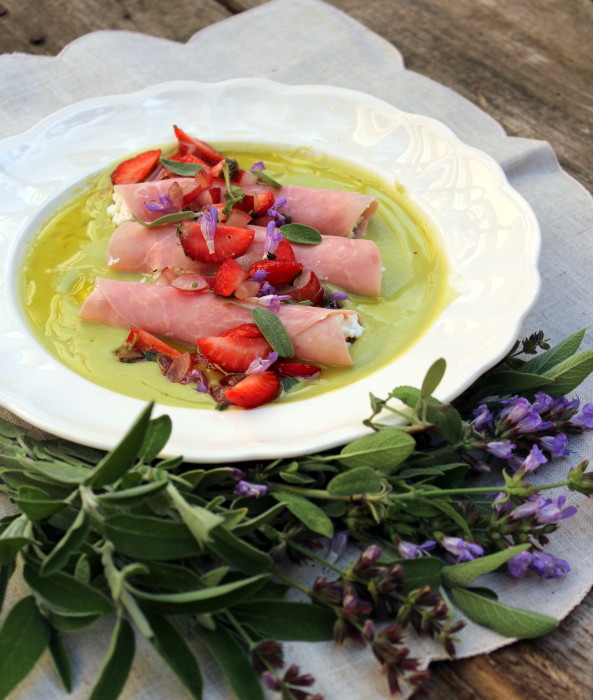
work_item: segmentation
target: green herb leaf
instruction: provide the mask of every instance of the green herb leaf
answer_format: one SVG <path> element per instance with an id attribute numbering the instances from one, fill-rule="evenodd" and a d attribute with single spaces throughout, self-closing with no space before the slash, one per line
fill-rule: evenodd
<path id="1" fill-rule="evenodd" d="M 143 445 L 149 424 L 153 403 L 151 402 L 146 407 L 118 445 L 99 462 L 85 481 L 85 485 L 97 488 L 112 484 L 123 476 L 134 464 Z"/>
<path id="2" fill-rule="evenodd" d="M 219 528 L 212 533 L 212 540 L 208 547 L 212 554 L 219 557 L 244 573 L 249 574 L 258 574 L 271 568 L 273 563 L 271 557 L 265 552 L 260 550 L 223 528 Z"/>
<path id="3" fill-rule="evenodd" d="M 202 700 L 203 682 L 198 662 L 182 637 L 175 628 L 165 617 L 146 611 L 147 617 L 155 635 L 150 640 L 152 645 L 163 659 L 169 666 L 195 700 Z"/>
<path id="4" fill-rule="evenodd" d="M 30 588 L 43 599 L 49 608 L 60 614 L 84 616 L 107 614 L 114 611 L 114 607 L 112 603 L 105 595 L 95 588 L 80 581 L 74 577 L 63 572 L 58 572 L 49 576 L 41 577 L 31 564 L 26 564 L 23 571 L 23 575 Z"/>
<path id="5" fill-rule="evenodd" d="M 310 245 L 316 245 L 322 243 L 322 237 L 318 230 L 312 227 L 296 223 L 289 224 L 285 224 L 278 229 L 285 239 L 292 243 Z"/>
<path id="6" fill-rule="evenodd" d="M 118 617 L 109 647 L 97 680 L 92 690 L 89 700 L 115 700 L 120 694 L 130 673 L 135 652 L 135 639 L 132 627 L 124 618 Z"/>
<path id="7" fill-rule="evenodd" d="M 449 585 L 463 585 L 470 582 L 477 577 L 495 570 L 519 553 L 525 551 L 529 548 L 529 544 L 524 544 L 511 547 L 496 553 L 481 557 L 471 561 L 444 567 L 442 572 L 445 582 Z"/>
<path id="8" fill-rule="evenodd" d="M 42 563 L 39 572 L 42 577 L 50 575 L 62 569 L 68 562 L 72 554 L 77 551 L 85 540 L 90 530 L 91 524 L 91 517 L 84 508 L 79 511 L 73 524 Z"/>
<path id="9" fill-rule="evenodd" d="M 154 594 L 136 589 L 127 584 L 127 588 L 148 608 L 165 615 L 215 613 L 233 606 L 251 597 L 259 588 L 267 578 L 265 574 L 216 586 L 178 593 L 166 594 Z"/>
<path id="10" fill-rule="evenodd" d="M 463 588 L 452 588 L 452 593 L 456 604 L 467 617 L 478 624 L 488 627 L 505 636 L 513 638 L 528 639 L 538 637 L 548 633 L 557 627 L 559 621 L 549 616 L 538 613 L 511 607 Z"/>
<path id="11" fill-rule="evenodd" d="M 295 354 L 291 339 L 279 318 L 275 314 L 268 310 L 261 307 L 257 307 L 252 309 L 251 313 L 253 320 L 256 324 L 272 348 L 280 357 L 291 357 Z"/>
<path id="12" fill-rule="evenodd" d="M 211 531 L 223 522 L 224 518 L 200 506 L 194 505 L 190 505 L 173 485 L 169 484 L 167 487 L 167 492 L 171 499 L 173 505 L 200 546 L 202 546 L 211 540 Z"/>
<path id="13" fill-rule="evenodd" d="M 31 520 L 41 520 L 50 517 L 67 506 L 66 502 L 59 500 L 52 500 L 47 498 L 43 499 L 39 498 L 24 498 L 20 497 L 14 501 L 22 512 Z M 23 489 L 19 490 L 19 494 Z"/>
<path id="14" fill-rule="evenodd" d="M 208 630 L 199 626 L 194 627 L 194 632 L 204 643 L 223 673 L 235 697 L 239 700 L 265 700 L 263 691 L 256 674 L 242 649 L 225 628 L 219 625 L 215 630 Z"/>
<path id="15" fill-rule="evenodd" d="M 428 556 L 424 556 L 417 558 L 403 560 L 399 562 L 404 569 L 404 582 L 406 591 L 414 590 L 428 584 L 434 590 L 438 590 L 441 583 L 441 572 L 443 568 L 443 563 L 439 558 Z"/>
<path id="16" fill-rule="evenodd" d="M 152 498 L 162 491 L 168 485 L 165 480 L 160 482 L 151 482 L 125 489 L 103 493 L 96 496 L 97 500 L 101 503 L 108 505 L 120 507 L 127 507 L 141 503 L 148 498 Z"/>
<path id="17" fill-rule="evenodd" d="M 564 360 L 546 372 L 546 378 L 552 381 L 546 387 L 546 393 L 554 397 L 559 397 L 568 394 L 579 386 L 593 371 L 593 349 L 587 349 Z"/>
<path id="18" fill-rule="evenodd" d="M 153 221 L 148 222 L 140 219 L 135 214 L 131 214 L 136 222 L 147 228 L 152 228 L 164 225 L 166 224 L 180 222 L 186 220 L 194 220 L 198 218 L 199 214 L 190 210 L 184 210 L 168 214 L 167 214 L 160 217 Z"/>
<path id="19" fill-rule="evenodd" d="M 455 444 L 461 439 L 463 428 L 463 422 L 461 416 L 457 410 L 449 404 L 443 404 L 435 406 L 430 404 L 427 410 L 427 420 L 432 424 L 437 427 L 442 437 L 446 439 L 449 444 Z"/>
<path id="20" fill-rule="evenodd" d="M 281 384 L 284 391 L 287 392 L 291 389 L 296 386 L 300 383 L 298 379 L 291 377 L 286 377 L 281 379 Z"/>
<path id="21" fill-rule="evenodd" d="M 202 170 L 206 169 L 205 166 L 195 163 L 187 163 L 162 157 L 160 159 L 160 163 L 174 174 L 185 177 L 192 177 Z"/>
<path id="22" fill-rule="evenodd" d="M 508 390 L 514 392 L 522 392 L 531 391 L 546 387 L 546 393 L 551 382 L 550 378 L 537 374 L 532 374 L 525 372 L 507 370 L 509 371 L 495 371 L 490 373 L 480 382 L 480 386 L 486 388 L 493 390 Z"/>
<path id="23" fill-rule="evenodd" d="M 155 460 L 166 445 L 171 435 L 172 429 L 172 423 L 171 418 L 167 415 L 162 415 L 149 421 L 144 441 L 138 455 L 141 460 L 146 463 L 150 463 Z"/>
<path id="24" fill-rule="evenodd" d="M 347 496 L 369 493 L 375 493 L 381 490 L 381 479 L 373 470 L 368 467 L 358 467 L 339 474 L 330 481 L 327 487 L 327 491 L 332 495 Z"/>
<path id="25" fill-rule="evenodd" d="M 141 560 L 171 560 L 194 556 L 200 553 L 200 548 L 185 523 L 156 518 L 148 516 L 139 516 L 121 513 L 106 518 L 104 522 L 105 535 L 115 546 L 118 551 L 130 557 Z"/>
<path id="26" fill-rule="evenodd" d="M 32 541 L 24 537 L 11 537 L 9 538 L 4 538 L 0 539 L 0 566 L 7 566 L 11 564 L 20 550 Z"/>
<path id="27" fill-rule="evenodd" d="M 261 527 L 263 525 L 274 521 L 278 514 L 284 509 L 284 503 L 279 503 L 253 518 L 243 522 L 233 528 L 234 535 L 241 537 L 254 531 Z"/>
<path id="28" fill-rule="evenodd" d="M 343 448 L 338 458 L 340 463 L 350 468 L 361 467 L 368 467 L 388 473 L 394 473 L 400 465 L 411 455 L 415 448 L 415 440 L 403 431 L 395 428 L 382 430 L 363 437 L 350 443 Z"/>
<path id="29" fill-rule="evenodd" d="M 6 590 L 11 577 L 14 572 L 15 568 L 14 562 L 9 564 L 1 565 L 0 568 L 0 613 L 2 610 Z"/>
<path id="30" fill-rule="evenodd" d="M 262 636 L 283 641 L 307 641 L 311 642 L 324 641 L 333 639 L 333 629 L 335 622 L 335 614 L 328 609 L 308 603 L 277 600 L 251 600 L 245 603 L 233 607 L 233 613 L 242 624 L 248 625 Z"/>
<path id="31" fill-rule="evenodd" d="M 191 569 L 185 566 L 151 561 L 148 566 L 148 573 L 139 572 L 130 577 L 131 580 L 140 582 L 143 587 L 165 588 L 174 591 L 179 591 L 194 590 L 202 585 L 201 577 Z"/>
<path id="32" fill-rule="evenodd" d="M 44 618 L 39 611 L 33 597 L 29 596 L 17 602 L 9 612 L 0 630 L 0 698 L 5 698 L 28 674 L 34 667 L 48 644 L 50 636 L 50 629 Z"/>
<path id="33" fill-rule="evenodd" d="M 72 666 L 60 632 L 52 628 L 49 644 L 49 649 L 52 660 L 65 690 L 69 693 L 72 691 Z"/>
<path id="34" fill-rule="evenodd" d="M 585 332 L 584 328 L 569 337 L 556 346 L 547 351 L 528 360 L 521 367 L 518 371 L 534 374 L 542 374 L 546 373 L 558 364 L 575 354 L 578 350 L 582 342 Z"/>
<path id="35" fill-rule="evenodd" d="M 423 381 L 420 391 L 421 398 L 426 398 L 431 397 L 443 378 L 446 370 L 446 361 L 442 358 L 438 358 L 431 366 L 428 370 Z"/>
<path id="36" fill-rule="evenodd" d="M 258 183 L 271 186 L 279 188 L 283 186 L 270 176 L 264 171 L 250 171 L 255 173 L 258 179 Z"/>
<path id="37" fill-rule="evenodd" d="M 329 538 L 333 537 L 334 531 L 333 523 L 323 510 L 306 498 L 297 494 L 282 490 L 272 492 L 272 496 L 278 501 L 285 504 L 288 510 L 307 527 L 313 531 Z"/>

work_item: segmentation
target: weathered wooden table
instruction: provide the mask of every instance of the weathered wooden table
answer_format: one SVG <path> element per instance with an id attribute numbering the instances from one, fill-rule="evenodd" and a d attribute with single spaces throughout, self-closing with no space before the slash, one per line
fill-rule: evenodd
<path id="1" fill-rule="evenodd" d="M 389 41 L 401 51 L 409 68 L 437 80 L 475 103 L 497 120 L 510 135 L 547 140 L 553 146 L 564 169 L 593 192 L 593 0 L 412 0 L 330 0 L 335 5 Z M 483 657 L 434 664 L 433 699 L 543 700 L 561 697 L 573 700 L 593 698 L 593 593 L 553 633 L 539 640 L 518 643 Z M 168 3 L 145 0 L 0 0 L 0 53 L 16 51 L 52 55 L 78 36 L 97 29 L 126 29 L 183 41 L 205 26 L 260 4 L 266 0 L 178 0 Z"/>

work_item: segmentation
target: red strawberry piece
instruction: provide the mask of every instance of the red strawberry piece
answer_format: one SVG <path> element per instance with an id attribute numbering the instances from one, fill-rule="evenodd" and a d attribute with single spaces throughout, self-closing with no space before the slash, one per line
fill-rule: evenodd
<path id="1" fill-rule="evenodd" d="M 271 208 L 275 204 L 275 199 L 273 194 L 269 192 L 258 194 L 255 197 L 254 205 L 252 211 L 258 216 L 266 214 L 267 210 Z"/>
<path id="2" fill-rule="evenodd" d="M 212 166 L 224 159 L 224 156 L 221 154 L 209 144 L 191 136 L 175 125 L 173 128 L 179 144 L 179 152 L 183 155 L 188 154 L 195 155 L 203 159 Z"/>
<path id="3" fill-rule="evenodd" d="M 158 164 L 161 154 L 161 149 L 144 152 L 119 164 L 112 173 L 111 180 L 114 185 L 133 184 L 144 181 L 150 174 Z"/>
<path id="4" fill-rule="evenodd" d="M 174 359 L 182 354 L 179 350 L 175 349 L 151 334 L 141 329 L 132 328 L 124 344 L 127 347 L 132 347 L 141 352 L 153 352 Z"/>
<path id="5" fill-rule="evenodd" d="M 265 358 L 271 351 L 271 347 L 263 337 L 218 336 L 199 338 L 197 341 L 199 352 L 211 362 L 227 372 L 245 372 L 256 357 Z"/>
<path id="6" fill-rule="evenodd" d="M 193 259 L 203 262 L 220 263 L 227 259 L 237 257 L 245 253 L 251 244 L 255 235 L 253 231 L 249 229 L 237 228 L 219 224 L 216 228 L 214 239 L 214 253 L 210 253 L 205 239 L 202 233 L 200 221 L 184 221 L 180 227 L 180 238 L 181 244 L 186 254 Z"/>
<path id="7" fill-rule="evenodd" d="M 215 294 L 227 297 L 231 296 L 242 282 L 246 280 L 249 276 L 234 259 L 229 258 L 221 264 L 216 273 L 213 290 Z"/>
<path id="8" fill-rule="evenodd" d="M 263 371 L 265 372 L 249 374 L 234 386 L 226 391 L 225 398 L 228 402 L 246 409 L 254 408 L 269 402 L 275 398 L 279 391 L 280 385 L 280 381 L 277 375 L 271 371 Z"/>
<path id="9" fill-rule="evenodd" d="M 263 259 L 256 262 L 251 265 L 248 272 L 250 277 L 259 271 L 264 270 L 267 274 L 264 280 L 273 286 L 278 286 L 288 284 L 302 271 L 303 265 L 293 260 L 277 258 L 273 259 Z"/>
<path id="10" fill-rule="evenodd" d="M 294 251 L 291 245 L 288 241 L 283 238 L 279 243 L 274 253 L 275 259 L 291 260 L 295 261 L 295 256 Z"/>
<path id="11" fill-rule="evenodd" d="M 226 331 L 221 334 L 222 337 L 235 337 L 258 338 L 263 338 L 263 334 L 259 328 L 255 323 L 246 323 Z"/>
<path id="12" fill-rule="evenodd" d="M 244 211 L 237 209 L 232 209 L 231 212 L 226 221 L 227 225 L 235 227 L 244 228 L 251 222 L 252 218 L 250 214 Z"/>
<path id="13" fill-rule="evenodd" d="M 293 286 L 276 291 L 280 294 L 289 294 L 293 300 L 298 302 L 309 301 L 315 306 L 323 306 L 324 290 L 316 274 L 312 270 L 306 269 L 293 281 Z"/>
<path id="14" fill-rule="evenodd" d="M 296 362 L 278 361 L 274 364 L 274 368 L 280 376 L 285 377 L 310 379 L 319 375 L 321 371 L 320 367 L 313 365 Z"/>

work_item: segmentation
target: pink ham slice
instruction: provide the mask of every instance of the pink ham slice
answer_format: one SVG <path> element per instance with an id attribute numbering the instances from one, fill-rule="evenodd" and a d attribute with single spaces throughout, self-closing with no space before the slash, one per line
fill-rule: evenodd
<path id="1" fill-rule="evenodd" d="M 361 237 L 365 232 L 371 219 L 377 208 L 379 202 L 373 197 L 350 191 L 317 189 L 288 185 L 277 188 L 261 185 L 248 185 L 242 188 L 248 194 L 272 192 L 275 198 L 286 197 L 287 203 L 285 209 L 290 215 L 293 222 L 315 227 L 322 235 L 348 237 Z M 172 179 L 127 185 L 119 185 L 114 188 L 122 197 L 130 210 L 143 221 L 153 221 L 161 216 L 162 212 L 152 212 L 145 207 L 145 203 L 158 200 L 159 196 L 167 194 L 173 182 L 184 183 L 191 183 L 193 178 L 172 178 Z M 225 188 L 224 180 L 215 180 L 213 186 Z"/>
<path id="2" fill-rule="evenodd" d="M 192 294 L 180 292 L 172 287 L 97 278 L 94 289 L 81 308 L 80 317 L 84 320 L 129 328 L 138 327 L 153 334 L 193 346 L 199 337 L 218 335 L 225 331 L 242 324 L 252 322 L 250 310 L 209 293 Z M 353 364 L 341 326 L 341 322 L 357 312 L 296 305 L 282 305 L 278 315 L 291 338 L 297 359 L 339 366 L 349 366 Z"/>
<path id="3" fill-rule="evenodd" d="M 324 235 L 321 245 L 306 245 L 292 244 L 296 259 L 307 268 L 313 270 L 321 282 L 328 282 L 358 294 L 379 296 L 381 289 L 382 265 L 379 250 L 374 242 L 366 239 L 350 239 Z M 133 272 L 148 273 L 168 267 L 185 269 L 203 274 L 211 274 L 216 271 L 216 266 L 195 261 L 186 256 L 178 241 L 175 225 L 160 226 L 156 228 L 146 228 L 135 222 L 127 222 L 116 229 L 111 238 L 108 249 L 108 264 L 112 269 Z M 245 255 L 236 260 L 246 269 L 263 254 L 266 231 L 261 227 L 252 227 L 256 233 L 254 241 Z"/>

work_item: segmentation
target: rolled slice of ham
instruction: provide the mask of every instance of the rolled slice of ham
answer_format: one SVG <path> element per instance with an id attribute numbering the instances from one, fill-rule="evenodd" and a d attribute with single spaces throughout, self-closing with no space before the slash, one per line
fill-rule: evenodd
<path id="1" fill-rule="evenodd" d="M 296 259 L 306 268 L 313 270 L 322 283 L 327 282 L 358 294 L 379 296 L 381 289 L 382 265 L 379 250 L 374 242 L 366 239 L 350 239 L 324 235 L 319 245 L 292 244 Z M 131 272 L 150 273 L 168 267 L 185 269 L 203 274 L 212 274 L 218 266 L 193 260 L 186 256 L 178 240 L 175 224 L 150 228 L 144 227 L 136 222 L 128 222 L 119 226 L 110 239 L 108 250 L 108 264 L 112 269 Z M 263 227 L 251 227 L 256 232 L 254 241 L 245 255 L 236 259 L 245 270 L 263 255 L 266 231 Z"/>
<path id="2" fill-rule="evenodd" d="M 137 327 L 153 334 L 193 346 L 200 337 L 217 335 L 239 325 L 252 322 L 250 309 L 225 300 L 210 293 L 191 293 L 181 292 L 172 287 L 97 278 L 94 289 L 81 308 L 80 316 L 83 320 L 130 328 Z M 356 311 L 295 305 L 281 305 L 278 315 L 292 340 L 296 359 L 338 366 L 352 366 L 352 362 L 343 329 L 344 325 L 352 324 L 357 317 Z"/>
<path id="3" fill-rule="evenodd" d="M 242 188 L 248 194 L 271 192 L 275 198 L 286 197 L 288 203 L 284 209 L 291 217 L 291 221 L 314 227 L 323 235 L 347 237 L 359 237 L 364 235 L 370 220 L 379 205 L 375 198 L 355 192 L 336 190 L 318 189 L 289 185 L 278 188 L 262 185 L 248 185 Z M 193 178 L 174 178 L 164 180 L 133 184 L 115 186 L 116 203 L 110 213 L 117 214 L 116 223 L 122 223 L 119 214 L 123 214 L 121 204 L 121 199 L 130 211 L 143 221 L 153 221 L 161 216 L 163 212 L 152 212 L 143 205 L 148 202 L 158 200 L 159 196 L 168 194 L 173 181 L 181 184 L 185 182 L 191 183 Z M 225 183 L 221 180 L 215 180 L 213 185 L 225 189 Z"/>

